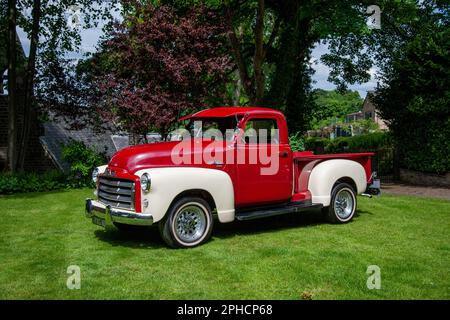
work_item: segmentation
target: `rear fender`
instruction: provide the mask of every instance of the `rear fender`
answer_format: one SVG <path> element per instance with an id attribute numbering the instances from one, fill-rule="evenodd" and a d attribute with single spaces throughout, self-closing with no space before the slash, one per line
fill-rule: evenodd
<path id="1" fill-rule="evenodd" d="M 346 178 L 350 178 L 355 184 L 357 193 L 363 193 L 367 187 L 367 179 L 364 167 L 359 163 L 355 161 L 343 159 L 330 159 L 322 162 L 315 166 L 312 170 L 308 184 L 308 188 L 312 196 L 312 202 L 321 204 L 324 206 L 330 206 L 332 188 L 339 179 Z"/>

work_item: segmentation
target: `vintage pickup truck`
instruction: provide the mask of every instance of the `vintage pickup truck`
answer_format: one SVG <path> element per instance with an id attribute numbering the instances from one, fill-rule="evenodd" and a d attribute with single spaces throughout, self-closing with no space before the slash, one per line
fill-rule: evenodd
<path id="1" fill-rule="evenodd" d="M 204 110 L 180 119 L 180 127 L 186 130 L 177 140 L 133 146 L 121 150 L 114 155 L 108 164 L 94 169 L 93 180 L 97 184 L 96 199 L 85 199 L 86 216 L 96 224 L 106 228 L 125 229 L 128 225 L 147 226 L 157 223 L 163 240 L 171 247 L 194 247 L 208 240 L 213 230 L 213 214 L 217 214 L 218 222 L 225 223 L 240 220 L 248 220 L 288 213 L 295 213 L 314 208 L 320 209 L 331 223 L 347 223 L 354 216 L 357 204 L 357 194 L 371 195 L 379 193 L 379 183 L 371 169 L 371 153 L 316 155 L 311 152 L 293 152 L 289 144 L 286 120 L 282 113 L 274 109 L 251 107 L 224 107 Z"/>

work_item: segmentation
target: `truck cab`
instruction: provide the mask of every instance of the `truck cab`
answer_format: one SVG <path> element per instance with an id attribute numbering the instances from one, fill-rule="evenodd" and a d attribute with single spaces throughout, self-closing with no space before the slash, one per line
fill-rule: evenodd
<path id="1" fill-rule="evenodd" d="M 135 146 L 122 149 L 113 156 L 109 163 L 94 170 L 93 178 L 97 186 L 97 199 L 86 199 L 86 214 L 94 223 L 109 229 L 116 228 L 121 229 L 128 225 L 147 226 L 156 223 L 165 242 L 172 247 L 192 247 L 205 242 L 212 235 L 215 214 L 219 223 L 227 223 L 236 220 L 249 220 L 289 213 L 299 213 L 311 208 L 321 209 L 332 223 L 345 223 L 351 220 L 356 210 L 357 194 L 379 194 L 379 182 L 371 171 L 371 153 L 358 153 L 323 155 L 316 155 L 311 152 L 293 152 L 289 144 L 286 120 L 281 112 L 273 109 L 253 107 L 224 107 L 204 110 L 180 119 L 179 129 L 171 135 L 176 140 Z"/>

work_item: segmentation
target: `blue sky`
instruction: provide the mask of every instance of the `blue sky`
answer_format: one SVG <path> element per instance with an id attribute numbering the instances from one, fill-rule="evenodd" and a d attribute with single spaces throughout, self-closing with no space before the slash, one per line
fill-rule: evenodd
<path id="1" fill-rule="evenodd" d="M 322 89 L 331 90 L 335 88 L 335 85 L 327 81 L 329 73 L 329 68 L 320 62 L 320 57 L 328 51 L 326 44 L 317 44 L 312 53 L 311 64 L 316 73 L 312 77 L 314 82 L 313 87 Z M 78 58 L 87 52 L 94 52 L 99 39 L 102 34 L 101 26 L 97 28 L 85 29 L 81 30 L 82 43 L 79 52 L 74 52 L 68 55 L 71 58 Z M 371 79 L 369 82 L 361 84 L 350 85 L 349 89 L 358 91 L 361 97 L 364 98 L 369 90 L 373 90 L 376 86 L 376 82 L 375 75 L 376 69 L 374 68 L 370 70 L 371 75 Z M 18 33 L 25 51 L 26 55 L 28 55 L 29 47 L 29 41 L 23 31 L 19 29 Z"/>

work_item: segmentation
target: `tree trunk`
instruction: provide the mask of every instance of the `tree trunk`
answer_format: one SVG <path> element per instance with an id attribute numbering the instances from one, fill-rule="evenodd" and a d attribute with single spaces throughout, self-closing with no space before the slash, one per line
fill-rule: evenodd
<path id="1" fill-rule="evenodd" d="M 241 87 L 242 87 L 240 78 L 238 74 L 238 78 L 235 82 L 235 89 L 233 93 L 233 103 L 232 101 L 233 106 L 239 106 L 240 102 L 241 92 Z"/>
<path id="2" fill-rule="evenodd" d="M 247 65 L 246 65 L 240 49 L 240 42 L 236 34 L 233 25 L 231 8 L 226 11 L 227 21 L 227 34 L 232 51 L 236 64 L 238 68 L 239 76 L 241 80 L 241 83 L 245 92 L 249 98 L 250 102 L 254 104 L 255 98 L 255 93 L 252 80 L 248 73 Z"/>
<path id="3" fill-rule="evenodd" d="M 16 0 L 8 0 L 8 75 L 8 123 L 7 154 L 6 171 L 13 173 L 16 171 L 17 149 L 17 94 L 16 71 L 17 65 L 16 56 L 17 52 L 16 43 Z"/>
<path id="4" fill-rule="evenodd" d="M 261 103 L 264 95 L 265 81 L 262 66 L 264 58 L 264 22 L 264 0 L 258 0 L 258 4 L 256 20 L 255 33 L 255 51 L 253 64 L 254 68 L 255 86 L 255 100 L 254 102 L 257 106 Z"/>
<path id="5" fill-rule="evenodd" d="M 23 125 L 21 134 L 19 154 L 17 166 L 20 171 L 23 171 L 24 167 L 26 154 L 27 152 L 31 125 L 34 94 L 34 84 L 36 57 L 38 48 L 41 6 L 41 0 L 34 0 L 32 14 L 33 19 L 30 46 L 30 51 L 27 64 L 25 78 L 25 91 Z"/>

